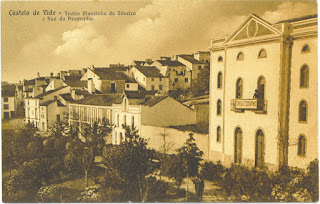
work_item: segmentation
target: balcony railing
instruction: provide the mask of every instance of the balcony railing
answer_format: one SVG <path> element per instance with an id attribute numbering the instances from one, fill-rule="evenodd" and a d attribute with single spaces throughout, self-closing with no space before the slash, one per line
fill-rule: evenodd
<path id="1" fill-rule="evenodd" d="M 267 111 L 267 100 L 263 99 L 232 99 L 231 102 L 231 111 L 242 112 L 246 110 L 249 110 L 254 111 L 258 113 L 266 113 Z"/>

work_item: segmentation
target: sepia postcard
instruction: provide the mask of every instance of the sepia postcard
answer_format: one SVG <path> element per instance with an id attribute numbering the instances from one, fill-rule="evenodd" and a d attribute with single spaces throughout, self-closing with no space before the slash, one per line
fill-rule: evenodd
<path id="1" fill-rule="evenodd" d="M 88 203 L 166 202 L 319 202 L 318 118 L 318 1 L 306 0 L 140 0 L 47 1 L 5 0 L 1 2 L 1 70 L 2 154 L 2 203 Z"/>

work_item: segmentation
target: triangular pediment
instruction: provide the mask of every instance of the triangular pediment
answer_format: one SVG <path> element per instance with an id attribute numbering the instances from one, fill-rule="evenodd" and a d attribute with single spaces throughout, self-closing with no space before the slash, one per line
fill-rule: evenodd
<path id="1" fill-rule="evenodd" d="M 278 35 L 282 33 L 278 30 L 279 29 L 274 28 L 271 24 L 266 21 L 255 15 L 251 14 L 234 32 L 230 35 L 226 41 L 226 43 L 228 42 L 242 40 L 250 39 L 264 36 L 273 35 Z"/>

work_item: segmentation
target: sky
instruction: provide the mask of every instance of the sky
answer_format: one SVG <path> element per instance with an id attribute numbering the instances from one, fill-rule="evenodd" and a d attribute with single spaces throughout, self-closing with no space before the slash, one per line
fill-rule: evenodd
<path id="1" fill-rule="evenodd" d="M 50 72 L 57 73 L 61 70 L 80 69 L 93 65 L 97 67 L 106 67 L 110 64 L 118 63 L 125 64 L 131 64 L 133 60 L 158 59 L 162 56 L 172 56 L 178 54 L 191 54 L 200 51 L 208 51 L 210 44 L 210 39 L 231 33 L 243 22 L 246 17 L 252 13 L 257 15 L 271 23 L 286 19 L 317 13 L 317 1 L 299 1 L 249 0 L 234 1 L 220 0 L 171 0 L 111 1 L 95 1 L 3 1 L 1 5 L 1 75 L 2 81 L 17 82 L 24 79 L 31 79 L 36 77 L 38 72 L 43 76 L 49 75 Z M 64 16 L 64 11 L 103 11 L 108 13 L 112 11 L 132 11 L 137 15 L 125 16 L 96 16 L 93 21 L 80 22 L 68 21 L 58 21 L 54 22 L 42 21 L 43 16 L 42 9 L 52 10 L 63 13 L 57 16 Z M 9 15 L 10 11 L 30 11 L 29 16 Z M 34 10 L 42 11 L 39 16 L 32 15 Z"/>

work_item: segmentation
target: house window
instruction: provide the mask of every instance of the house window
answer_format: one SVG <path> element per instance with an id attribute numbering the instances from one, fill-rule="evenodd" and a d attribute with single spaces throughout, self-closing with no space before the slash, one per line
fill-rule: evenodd
<path id="1" fill-rule="evenodd" d="M 120 132 L 120 143 L 122 143 L 125 139 L 123 136 L 123 134 L 124 133 Z"/>
<path id="2" fill-rule="evenodd" d="M 175 82 L 178 82 L 178 78 L 175 78 Z"/>
<path id="3" fill-rule="evenodd" d="M 243 80 L 240 78 L 238 78 L 236 84 L 236 99 L 240 99 L 242 98 L 243 88 Z"/>
<path id="4" fill-rule="evenodd" d="M 206 60 L 206 63 L 210 62 L 208 61 L 210 60 Z"/>
<path id="5" fill-rule="evenodd" d="M 307 43 L 306 45 L 304 45 L 301 51 L 301 53 L 306 53 L 310 52 L 310 47 Z"/>
<path id="6" fill-rule="evenodd" d="M 185 83 L 188 83 L 188 78 L 185 78 Z"/>
<path id="7" fill-rule="evenodd" d="M 243 52 L 240 52 L 237 56 L 237 61 L 243 61 L 244 60 L 244 56 Z"/>
<path id="8" fill-rule="evenodd" d="M 99 120 L 102 120 L 102 109 L 99 109 Z"/>
<path id="9" fill-rule="evenodd" d="M 60 122 L 60 115 L 57 115 L 57 122 Z"/>
<path id="10" fill-rule="evenodd" d="M 87 108 L 87 121 L 90 122 L 90 108 Z"/>
<path id="11" fill-rule="evenodd" d="M 220 116 L 221 116 L 221 102 L 220 98 L 217 102 L 217 115 Z"/>
<path id="12" fill-rule="evenodd" d="M 201 70 L 201 66 L 198 66 L 198 70 Z"/>
<path id="13" fill-rule="evenodd" d="M 4 102 L 8 102 L 8 97 L 4 97 Z"/>
<path id="14" fill-rule="evenodd" d="M 154 81 L 154 78 L 152 78 L 152 81 Z"/>
<path id="15" fill-rule="evenodd" d="M 114 83 L 110 83 L 110 91 L 112 92 L 116 92 L 116 84 Z"/>
<path id="16" fill-rule="evenodd" d="M 259 60 L 261 58 L 267 58 L 267 53 L 265 49 L 261 49 L 258 56 Z"/>
<path id="17" fill-rule="evenodd" d="M 298 155 L 301 156 L 305 156 L 306 152 L 306 137 L 304 135 L 300 135 L 298 141 Z"/>
<path id="18" fill-rule="evenodd" d="M 222 74 L 223 73 L 219 72 L 217 78 L 217 88 L 220 89 L 222 88 Z"/>
<path id="19" fill-rule="evenodd" d="M 130 88 L 130 84 L 126 84 L 126 87 L 129 88 Z"/>
<path id="20" fill-rule="evenodd" d="M 217 136 L 216 141 L 220 143 L 221 141 L 221 129 L 219 125 L 217 128 Z"/>
<path id="21" fill-rule="evenodd" d="M 126 115 L 124 115 L 123 121 L 124 119 L 123 124 L 126 126 L 127 125 L 126 120 Z"/>
<path id="22" fill-rule="evenodd" d="M 242 158 L 242 132 L 241 128 L 237 127 L 235 131 L 234 138 L 234 163 L 236 163 L 241 164 Z"/>
<path id="23" fill-rule="evenodd" d="M 307 105 L 307 102 L 303 100 L 302 100 L 299 105 L 299 122 L 306 122 L 307 120 L 307 110 L 308 112 L 307 107 L 308 109 Z"/>
<path id="24" fill-rule="evenodd" d="M 117 127 L 119 127 L 119 122 L 120 118 L 118 117 L 120 117 L 118 113 L 117 115 Z"/>
<path id="25" fill-rule="evenodd" d="M 264 77 L 262 76 L 260 77 L 259 78 L 257 84 L 257 88 L 258 92 L 256 98 L 260 99 L 264 99 L 265 95 L 265 86 L 266 82 Z"/>
<path id="26" fill-rule="evenodd" d="M 163 86 L 161 85 L 159 85 L 159 90 L 162 90 L 163 88 Z"/>
<path id="27" fill-rule="evenodd" d="M 4 110 L 9 110 L 9 104 L 4 104 Z"/>
<path id="28" fill-rule="evenodd" d="M 307 65 L 303 65 L 300 70 L 300 88 L 308 88 L 309 80 L 309 69 Z"/>
<path id="29" fill-rule="evenodd" d="M 222 56 L 219 56 L 218 58 L 218 62 L 223 62 L 223 60 Z"/>
<path id="30" fill-rule="evenodd" d="M 155 89 L 155 85 L 152 85 L 151 88 L 151 90 L 154 90 Z"/>
<path id="31" fill-rule="evenodd" d="M 256 132 L 255 151 L 255 167 L 262 168 L 264 167 L 264 135 L 263 131 L 260 129 Z"/>
<path id="32" fill-rule="evenodd" d="M 134 129 L 135 125 L 134 116 L 132 116 L 132 129 Z"/>

